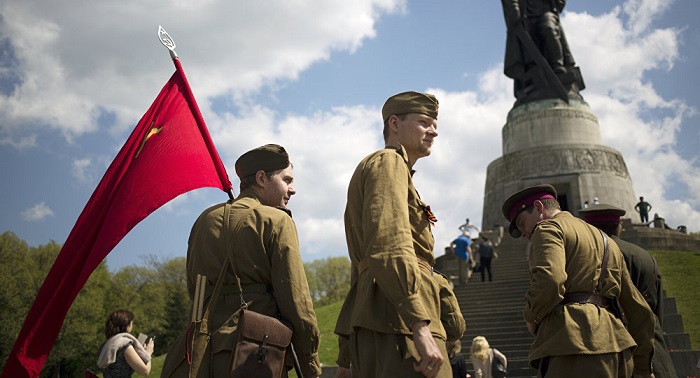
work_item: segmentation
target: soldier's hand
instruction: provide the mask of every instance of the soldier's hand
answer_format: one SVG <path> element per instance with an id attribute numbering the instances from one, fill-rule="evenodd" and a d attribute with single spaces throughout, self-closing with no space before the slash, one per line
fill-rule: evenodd
<path id="1" fill-rule="evenodd" d="M 422 373 L 425 377 L 433 378 L 437 376 L 443 364 L 443 357 L 428 327 L 427 320 L 414 323 L 411 327 L 413 332 L 413 340 L 421 359 L 417 362 L 414 362 L 414 369 L 418 372 Z"/>
<path id="2" fill-rule="evenodd" d="M 536 323 L 532 322 L 526 322 L 528 331 L 529 331 L 532 336 L 536 336 L 538 326 Z"/>
<path id="3" fill-rule="evenodd" d="M 350 378 L 352 377 L 351 370 L 347 368 L 341 367 L 340 366 L 336 372 L 336 378 Z"/>

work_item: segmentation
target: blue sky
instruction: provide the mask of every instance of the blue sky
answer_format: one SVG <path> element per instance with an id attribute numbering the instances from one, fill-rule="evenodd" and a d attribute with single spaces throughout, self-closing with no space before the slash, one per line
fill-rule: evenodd
<path id="1" fill-rule="evenodd" d="M 486 166 L 501 155 L 501 130 L 514 101 L 511 81 L 501 73 L 506 31 L 499 1 L 400 1 L 396 0 L 231 2 L 226 0 L 157 2 L 103 0 L 99 2 L 4 0 L 0 6 L 0 231 L 12 231 L 32 245 L 64 242 L 97 183 L 135 125 L 175 69 L 155 33 L 161 24 L 177 42 L 177 51 L 215 143 L 237 190 L 233 164 L 241 153 L 265 143 L 280 143 L 288 149 L 295 167 L 297 195 L 289 202 L 299 231 L 303 260 L 346 254 L 342 219 L 347 183 L 354 168 L 362 157 L 382 146 L 380 109 L 387 96 L 406 90 L 430 91 L 441 101 L 438 135 L 432 156 L 417 162 L 416 187 L 438 216 L 436 255 L 441 254 L 467 216 L 480 227 Z M 620 151 L 625 158 L 637 196 L 643 195 L 672 226 L 684 224 L 692 231 L 700 231 L 700 186 L 698 67 L 700 60 L 700 2 L 693 0 L 570 0 L 561 20 L 587 87 L 582 93 L 600 123 L 603 143 Z M 204 207 L 227 199 L 225 192 L 202 188 L 176 198 L 143 221 L 106 257 L 110 269 L 143 262 L 146 255 L 162 259 L 185 255 L 190 226 Z"/>

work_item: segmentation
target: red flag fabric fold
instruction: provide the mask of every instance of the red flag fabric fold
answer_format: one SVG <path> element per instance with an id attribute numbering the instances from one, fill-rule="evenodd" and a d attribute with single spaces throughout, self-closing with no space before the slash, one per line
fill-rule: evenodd
<path id="1" fill-rule="evenodd" d="M 230 191 L 231 184 L 222 162 L 214 146 L 178 59 L 174 59 L 176 70 L 130 136 L 109 167 L 80 215 L 47 276 L 27 316 L 2 373 L 2 378 L 38 377 L 59 332 L 69 308 L 91 274 L 100 263 L 130 230 L 151 213 L 180 194 L 202 187 L 212 187 Z"/>

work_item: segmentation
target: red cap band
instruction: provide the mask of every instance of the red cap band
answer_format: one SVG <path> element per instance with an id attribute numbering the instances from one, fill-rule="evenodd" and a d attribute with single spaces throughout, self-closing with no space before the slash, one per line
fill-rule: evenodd
<path id="1" fill-rule="evenodd" d="M 605 214 L 607 215 L 585 215 L 584 218 L 585 221 L 590 223 L 591 222 L 620 222 L 620 216 L 613 215 L 609 215 Z"/>
<path id="2" fill-rule="evenodd" d="M 510 221 L 513 222 L 516 215 L 522 210 L 533 204 L 536 200 L 549 199 L 554 199 L 554 196 L 547 192 L 539 192 L 531 195 L 522 199 L 515 204 L 511 209 L 509 214 L 510 216 Z"/>

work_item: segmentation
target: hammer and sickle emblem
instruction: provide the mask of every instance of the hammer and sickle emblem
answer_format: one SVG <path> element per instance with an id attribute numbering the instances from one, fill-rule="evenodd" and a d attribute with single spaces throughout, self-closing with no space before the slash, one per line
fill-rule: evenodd
<path id="1" fill-rule="evenodd" d="M 156 134 L 157 134 L 162 131 L 164 125 L 159 128 L 154 128 L 154 124 L 153 120 L 149 126 L 149 130 L 148 131 L 141 142 L 137 151 L 134 157 L 134 158 L 138 157 L 146 142 L 149 139 Z"/>

